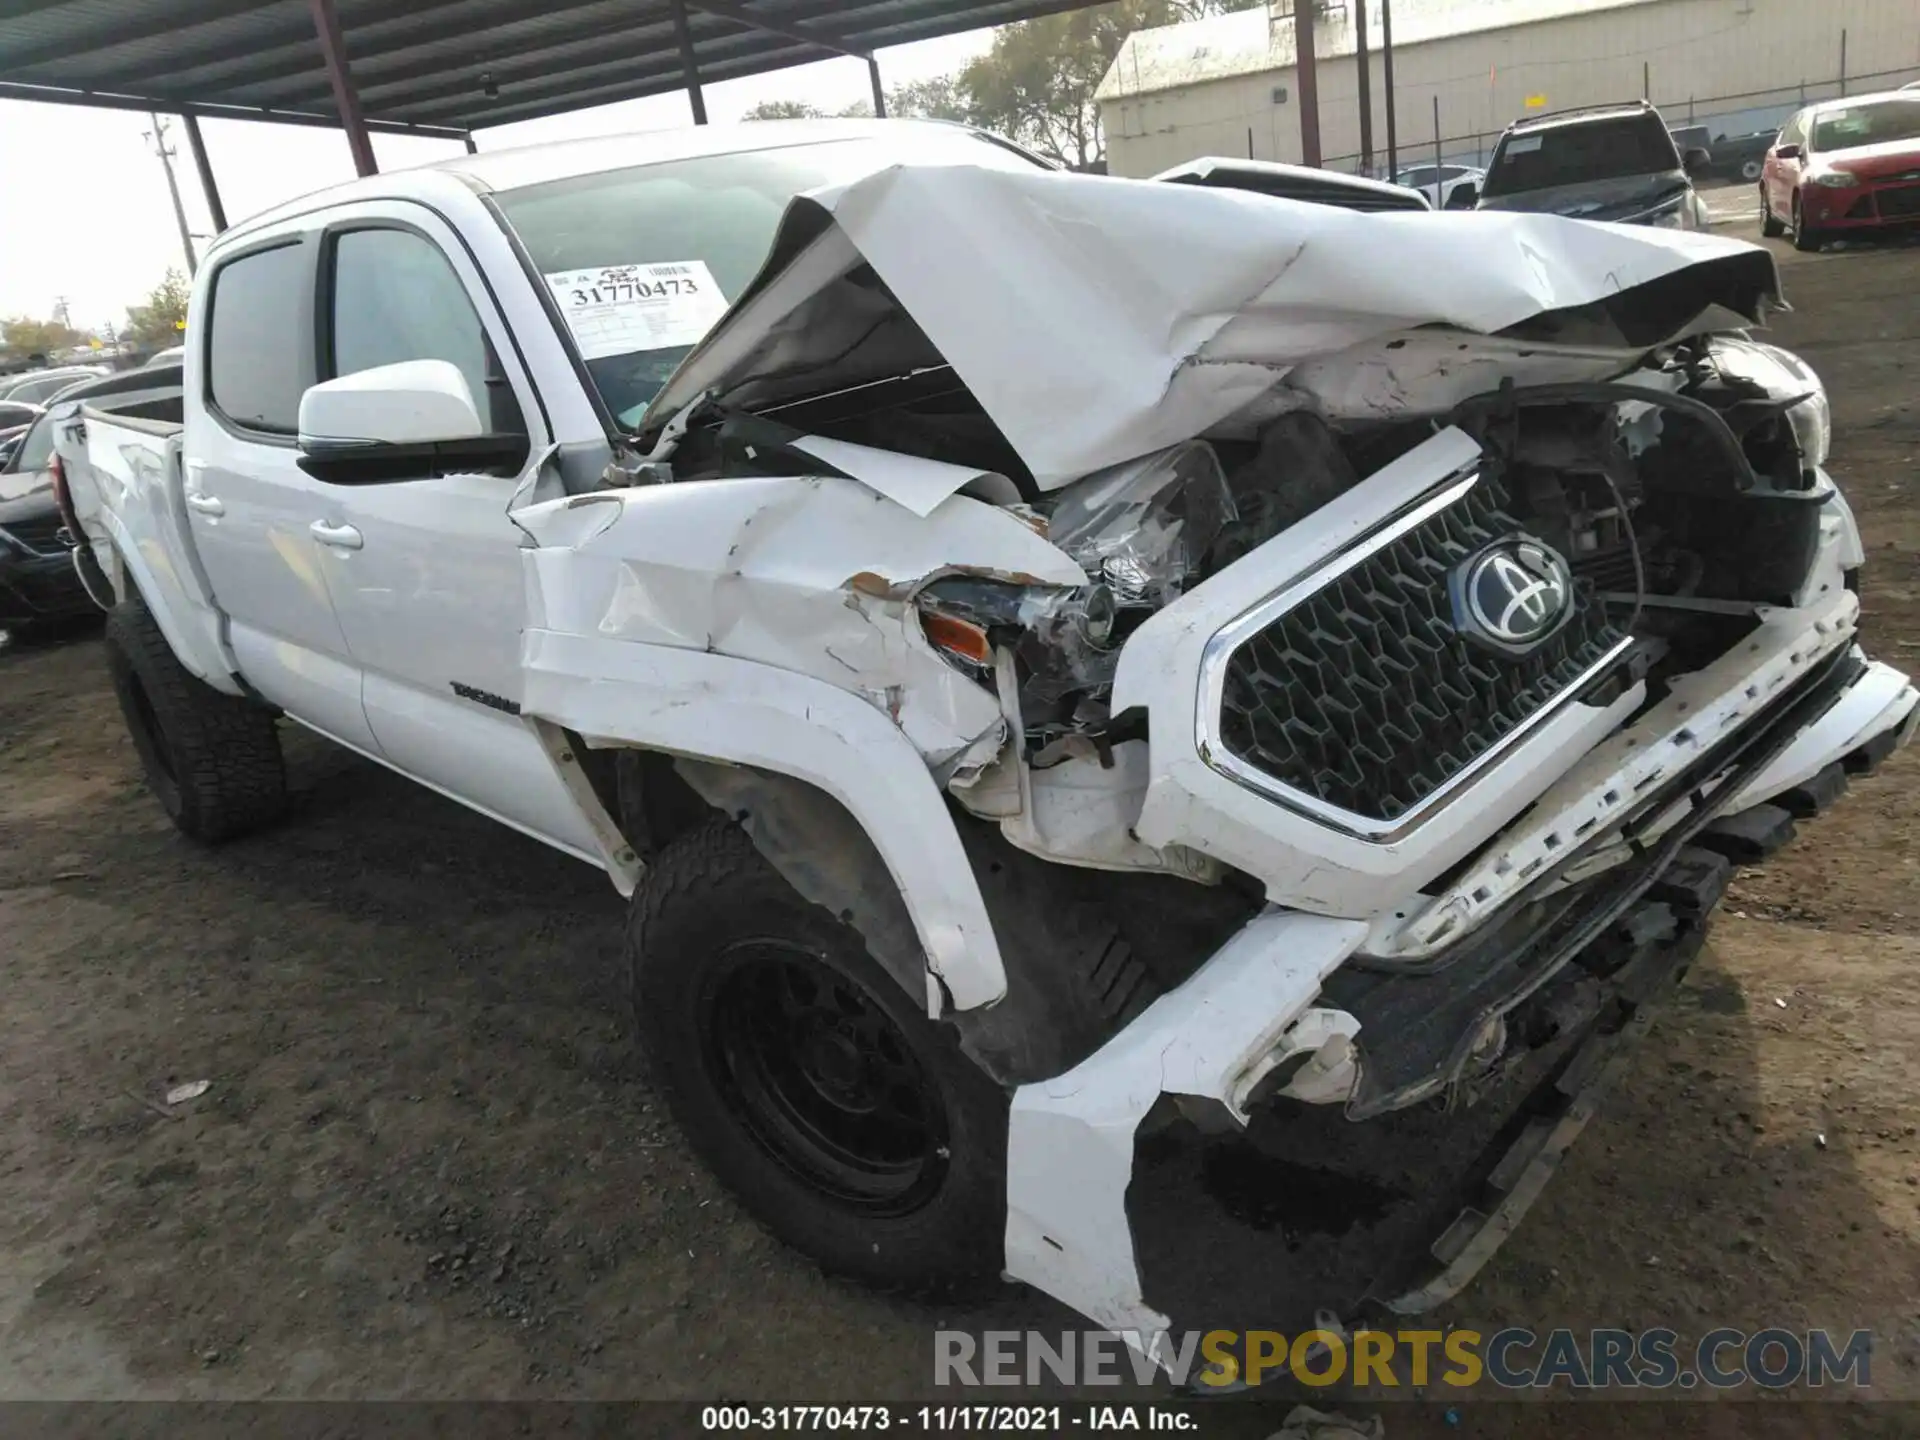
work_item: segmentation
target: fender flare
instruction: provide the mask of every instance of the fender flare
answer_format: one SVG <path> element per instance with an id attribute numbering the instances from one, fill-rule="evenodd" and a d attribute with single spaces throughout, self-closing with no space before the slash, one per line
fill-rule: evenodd
<path id="1" fill-rule="evenodd" d="M 809 676 L 708 652 L 529 628 L 523 639 L 523 715 L 574 732 L 592 746 L 627 745 L 700 760 L 752 767 L 806 782 L 836 800 L 870 838 L 905 903 L 930 971 L 956 1010 L 993 1004 L 1007 992 L 1006 972 L 984 899 L 941 792 L 922 757 L 882 709 L 864 697 Z"/>
<path id="2" fill-rule="evenodd" d="M 172 572 L 172 562 L 161 546 L 159 564 L 135 540 L 121 515 L 109 510 L 97 517 L 107 532 L 121 575 L 119 589 L 123 600 L 128 589 L 137 593 L 148 609 L 177 659 L 190 673 L 214 689 L 232 696 L 243 697 L 248 693 L 237 679 L 238 671 L 225 642 L 223 617 L 217 610 L 198 602 L 191 588 L 182 584 Z"/>

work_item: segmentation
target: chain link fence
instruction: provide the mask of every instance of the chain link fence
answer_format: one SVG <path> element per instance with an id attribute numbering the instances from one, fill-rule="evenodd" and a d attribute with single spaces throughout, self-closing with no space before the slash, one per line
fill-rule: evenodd
<path id="1" fill-rule="evenodd" d="M 1715 156 L 1715 169 L 1728 178 L 1744 178 L 1741 159 L 1757 147 L 1762 136 L 1768 140 L 1795 111 L 1817 101 L 1895 89 L 1920 78 L 1920 66 L 1802 81 L 1792 86 L 1709 97 L 1665 93 L 1659 84 L 1649 84 L 1651 98 L 1670 128 L 1703 127 L 1702 143 L 1711 151 L 1715 141 L 1730 142 L 1725 159 Z M 1399 113 L 1398 170 L 1446 164 L 1485 167 L 1502 131 L 1447 132 L 1446 102 L 1441 100 L 1436 128 L 1431 97 L 1410 102 L 1403 96 Z M 1373 165 L 1366 168 L 1359 153 L 1326 157 L 1325 168 L 1389 178 L 1384 123 L 1376 121 Z"/>

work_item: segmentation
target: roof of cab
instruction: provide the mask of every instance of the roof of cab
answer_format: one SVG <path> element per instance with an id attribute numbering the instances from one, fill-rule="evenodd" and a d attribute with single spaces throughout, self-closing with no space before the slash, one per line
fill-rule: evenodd
<path id="1" fill-rule="evenodd" d="M 406 197 L 432 188 L 437 175 L 449 175 L 481 194 L 628 167 L 736 153 L 909 133 L 914 130 L 949 132 L 958 127 L 943 121 L 916 119 L 864 120 L 862 119 L 751 121 L 725 125 L 693 126 L 560 141 L 471 154 L 386 172 L 312 192 L 254 215 L 221 233 L 222 248 L 241 236 L 322 206 L 372 198 Z"/>

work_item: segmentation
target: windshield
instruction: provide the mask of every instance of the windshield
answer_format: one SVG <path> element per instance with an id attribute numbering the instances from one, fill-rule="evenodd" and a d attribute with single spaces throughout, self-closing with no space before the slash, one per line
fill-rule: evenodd
<path id="1" fill-rule="evenodd" d="M 1483 195 L 1494 197 L 1544 188 L 1679 170 L 1680 162 L 1671 137 L 1656 115 L 1648 113 L 1558 126 L 1504 137 L 1492 161 L 1483 186 Z"/>
<path id="2" fill-rule="evenodd" d="M 758 272 L 790 199 L 814 188 L 852 182 L 890 163 L 917 160 L 1023 170 L 1036 168 L 1036 161 L 975 131 L 929 127 L 904 128 L 897 136 L 831 141 L 667 162 L 575 177 L 498 193 L 496 203 L 550 287 L 602 399 L 620 424 L 634 426 L 660 387 Z"/>
<path id="3" fill-rule="evenodd" d="M 1815 117 L 1812 147 L 1816 152 L 1847 149 L 1860 146 L 1920 139 L 1920 96 L 1909 98 L 1894 98 L 1823 112 Z"/>

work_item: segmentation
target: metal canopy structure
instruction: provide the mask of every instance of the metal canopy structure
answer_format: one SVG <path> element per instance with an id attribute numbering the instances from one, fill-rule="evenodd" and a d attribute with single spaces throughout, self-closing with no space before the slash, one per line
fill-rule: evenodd
<path id="1" fill-rule="evenodd" d="M 0 97 L 216 117 L 346 126 L 360 161 L 366 131 L 396 131 L 463 139 L 476 129 L 685 89 L 699 120 L 705 116 L 698 87 L 844 54 L 869 60 L 877 100 L 881 98 L 875 50 L 1076 8 L 1090 0 L 561 0 L 0 0 Z"/>

